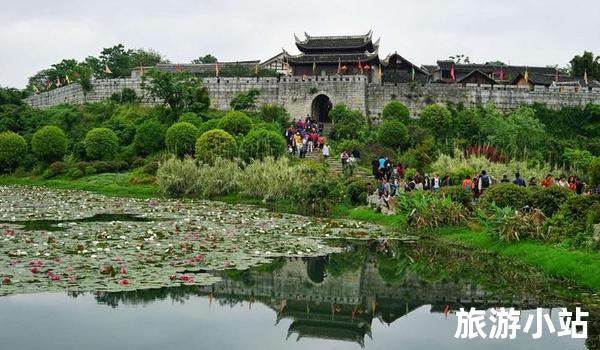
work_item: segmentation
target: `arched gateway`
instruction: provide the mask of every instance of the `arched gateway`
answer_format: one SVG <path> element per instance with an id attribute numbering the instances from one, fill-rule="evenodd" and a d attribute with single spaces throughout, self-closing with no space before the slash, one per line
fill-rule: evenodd
<path id="1" fill-rule="evenodd" d="M 329 112 L 332 107 L 332 103 L 329 97 L 323 94 L 319 94 L 313 99 L 311 109 L 311 115 L 313 119 L 320 123 L 330 123 L 331 121 L 329 116 Z"/>

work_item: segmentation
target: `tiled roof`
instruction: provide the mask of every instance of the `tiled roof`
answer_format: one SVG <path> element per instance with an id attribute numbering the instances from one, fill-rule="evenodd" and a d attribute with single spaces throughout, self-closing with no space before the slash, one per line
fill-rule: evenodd
<path id="1" fill-rule="evenodd" d="M 314 51 L 348 50 L 352 50 L 367 51 L 371 52 L 377 50 L 379 40 L 374 43 L 372 41 L 372 33 L 370 30 L 366 35 L 343 36 L 311 36 L 305 33 L 306 38 L 302 41 L 294 34 L 296 45 L 300 51 L 307 53 Z"/>
<path id="2" fill-rule="evenodd" d="M 288 54 L 285 59 L 290 63 L 295 63 L 304 64 L 302 63 L 312 64 L 313 62 L 320 63 L 336 63 L 341 62 L 342 64 L 347 63 L 351 63 L 358 62 L 359 60 L 363 63 L 372 62 L 370 61 L 378 60 L 378 55 L 377 51 L 373 53 L 366 52 L 360 53 L 321 54 L 302 54 L 293 56 Z"/>

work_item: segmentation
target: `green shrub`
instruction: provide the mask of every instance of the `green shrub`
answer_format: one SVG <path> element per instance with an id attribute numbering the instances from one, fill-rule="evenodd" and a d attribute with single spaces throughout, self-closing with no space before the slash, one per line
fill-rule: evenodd
<path id="1" fill-rule="evenodd" d="M 185 122 L 177 122 L 167 129 L 165 136 L 165 141 L 168 151 L 177 156 L 193 155 L 195 142 L 198 136 L 198 129 L 192 124 Z"/>
<path id="2" fill-rule="evenodd" d="M 48 166 L 48 170 L 54 174 L 54 175 L 58 175 L 63 174 L 67 171 L 68 167 L 66 163 L 62 161 L 57 161 L 52 163 Z"/>
<path id="3" fill-rule="evenodd" d="M 134 138 L 133 143 L 136 153 L 142 155 L 148 155 L 158 151 L 164 148 L 165 132 L 165 127 L 155 119 L 148 119 L 138 126 Z"/>
<path id="4" fill-rule="evenodd" d="M 38 159 L 48 162 L 50 162 L 62 159 L 67 149 L 68 138 L 67 137 L 63 130 L 55 126 L 45 126 L 33 134 L 31 141 L 32 150 Z"/>
<path id="5" fill-rule="evenodd" d="M 23 137 L 11 131 L 5 131 L 0 133 L 0 170 L 12 170 L 14 166 L 18 165 L 26 154 L 27 150 L 27 143 Z"/>
<path id="6" fill-rule="evenodd" d="M 409 122 L 410 118 L 410 112 L 408 108 L 402 103 L 397 101 L 390 101 L 384 108 L 382 112 L 382 117 L 384 121 L 389 120 L 394 120 L 399 121 L 405 124 Z"/>
<path id="7" fill-rule="evenodd" d="M 405 125 L 401 122 L 397 120 L 387 120 L 382 123 L 379 127 L 377 131 L 377 138 L 380 144 L 391 147 L 396 148 L 402 148 L 406 146 L 408 139 L 408 131 Z"/>
<path id="8" fill-rule="evenodd" d="M 285 108 L 278 105 L 272 104 L 266 104 L 261 106 L 259 115 L 262 120 L 268 123 L 274 123 L 282 127 L 286 127 L 290 122 L 290 118 L 288 113 Z"/>
<path id="9" fill-rule="evenodd" d="M 427 191 L 414 191 L 398 197 L 397 207 L 407 215 L 407 223 L 412 226 L 417 228 L 436 227 L 443 225 L 458 225 L 467 221 L 469 217 L 467 211 L 462 204 L 452 201 L 451 197 L 438 196 L 431 192 Z"/>
<path id="10" fill-rule="evenodd" d="M 129 144 L 133 141 L 136 130 L 135 126 L 132 121 L 128 119 L 124 115 L 114 114 L 109 120 L 105 122 L 103 126 L 110 129 L 115 132 L 119 140 L 119 144 L 124 146 Z"/>
<path id="11" fill-rule="evenodd" d="M 195 160 L 190 157 L 186 157 L 182 160 L 175 157 L 172 157 L 167 160 L 160 163 L 156 175 L 157 183 L 162 194 L 173 197 L 188 196 L 197 194 L 198 188 L 197 184 L 198 178 L 198 166 Z"/>
<path id="12" fill-rule="evenodd" d="M 117 135 L 111 130 L 107 128 L 94 128 L 88 132 L 85 138 L 84 143 L 86 154 L 89 158 L 94 160 L 103 159 L 111 159 L 118 152 L 119 142 Z"/>
<path id="13" fill-rule="evenodd" d="M 244 196 L 261 199 L 265 201 L 270 201 L 280 199 L 288 199 L 292 197 L 296 190 L 298 180 L 300 177 L 296 171 L 297 168 L 291 165 L 288 158 L 275 159 L 271 157 L 267 157 L 261 161 L 255 161 L 246 167 L 240 179 L 241 192 Z"/>
<path id="14" fill-rule="evenodd" d="M 359 150 L 361 153 L 361 157 L 364 157 L 365 144 L 359 141 L 360 140 L 350 139 L 346 139 L 340 141 L 336 143 L 335 147 L 336 153 L 340 153 L 344 151 L 350 152 L 354 150 L 355 148 Z"/>
<path id="15" fill-rule="evenodd" d="M 576 246 L 586 243 L 584 239 L 588 221 L 588 215 L 593 208 L 597 208 L 596 204 L 600 203 L 600 196 L 587 196 L 579 195 L 568 198 L 559 208 L 549 220 L 547 220 L 546 226 L 549 239 L 555 241 L 567 240 L 572 242 Z"/>
<path id="16" fill-rule="evenodd" d="M 81 169 L 77 168 L 71 168 L 67 171 L 67 175 L 72 178 L 75 179 L 80 178 L 84 176 L 84 173 Z"/>
<path id="17" fill-rule="evenodd" d="M 223 130 L 234 136 L 245 135 L 249 132 L 252 127 L 252 121 L 244 112 L 236 111 L 230 111 L 219 121 L 218 128 Z"/>
<path id="18" fill-rule="evenodd" d="M 486 190 L 484 192 L 480 198 L 482 207 L 488 206 L 494 203 L 499 207 L 504 208 L 502 207 L 521 208 L 528 205 L 528 193 L 526 188 L 509 183 L 505 184 L 498 184 L 491 186 Z"/>
<path id="19" fill-rule="evenodd" d="M 591 163 L 589 167 L 588 172 L 590 180 L 590 183 L 593 189 L 600 185 L 600 157 L 596 157 Z"/>
<path id="20" fill-rule="evenodd" d="M 460 186 L 449 186 L 445 187 L 441 187 L 437 194 L 441 196 L 449 197 L 453 201 L 461 204 L 464 206 L 469 206 L 473 199 L 473 194 L 471 191 L 464 189 Z"/>
<path id="21" fill-rule="evenodd" d="M 105 161 L 94 161 L 96 162 L 92 162 L 92 167 L 96 169 L 97 173 L 105 173 L 117 171 L 116 170 L 114 166 L 114 163 Z"/>
<path id="22" fill-rule="evenodd" d="M 560 206 L 570 198 L 575 195 L 571 190 L 558 186 L 552 186 L 547 188 L 539 187 L 530 187 L 527 189 L 529 198 L 528 203 L 529 205 L 542 211 L 547 217 L 551 217 L 559 208 Z"/>
<path id="23" fill-rule="evenodd" d="M 295 202 L 297 203 L 299 211 L 304 214 L 322 216 L 329 215 L 334 205 L 342 201 L 344 193 L 343 186 L 335 178 L 329 177 L 325 177 L 318 181 L 312 181 L 298 188 L 294 196 Z"/>
<path id="24" fill-rule="evenodd" d="M 215 130 L 207 131 L 198 138 L 196 144 L 196 158 L 206 163 L 212 163 L 217 158 L 231 159 L 235 157 L 237 153 L 237 144 L 234 138 L 224 130 L 216 129 Z"/>
<path id="25" fill-rule="evenodd" d="M 190 112 L 188 112 L 183 114 L 178 118 L 178 122 L 186 122 L 191 124 L 198 128 L 202 124 L 202 120 L 196 113 Z"/>
<path id="26" fill-rule="evenodd" d="M 450 112 L 446 107 L 437 104 L 427 105 L 421 112 L 419 124 L 431 131 L 434 136 L 439 140 L 443 140 L 450 135 L 452 128 L 452 116 Z"/>
<path id="27" fill-rule="evenodd" d="M 367 125 L 367 119 L 360 111 L 354 110 L 350 110 L 345 104 L 338 104 L 333 107 L 329 113 L 329 115 L 333 122 L 333 132 L 336 139 L 357 139 L 365 132 Z"/>
<path id="28" fill-rule="evenodd" d="M 203 123 L 202 123 L 198 129 L 198 134 L 201 135 L 208 131 L 220 128 L 218 127 L 220 120 L 221 119 L 210 119 Z"/>
<path id="29" fill-rule="evenodd" d="M 351 178 L 346 187 L 346 191 L 348 200 L 352 205 L 365 205 L 367 202 L 368 190 L 370 186 L 373 189 L 377 188 L 376 183 L 371 180 L 363 178 Z"/>
<path id="30" fill-rule="evenodd" d="M 277 158 L 286 152 L 286 139 L 279 133 L 274 131 L 263 129 L 252 129 L 242 140 L 240 146 L 240 153 L 244 159 L 248 161 L 251 159 L 262 159 L 268 156 Z"/>
<path id="31" fill-rule="evenodd" d="M 230 102 L 230 107 L 234 110 L 250 110 L 255 109 L 258 96 L 260 95 L 260 91 L 256 89 L 252 88 L 246 92 L 241 93 L 235 96 Z"/>
<path id="32" fill-rule="evenodd" d="M 143 166 L 143 172 L 149 175 L 155 175 L 159 167 L 159 162 L 156 161 L 152 161 Z"/>
<path id="33" fill-rule="evenodd" d="M 240 176 L 240 168 L 236 161 L 229 160 L 220 158 L 216 158 L 212 164 L 201 163 L 199 166 L 198 173 L 197 190 L 200 197 L 205 198 L 212 198 L 234 192 L 239 188 L 238 179 Z"/>
<path id="34" fill-rule="evenodd" d="M 509 241 L 516 241 L 527 238 L 534 239 L 545 239 L 544 228 L 544 222 L 545 216 L 539 209 L 524 209 L 516 211 L 510 207 L 499 207 L 492 204 L 489 208 L 492 214 L 488 216 L 485 223 L 491 233 L 500 240 Z"/>

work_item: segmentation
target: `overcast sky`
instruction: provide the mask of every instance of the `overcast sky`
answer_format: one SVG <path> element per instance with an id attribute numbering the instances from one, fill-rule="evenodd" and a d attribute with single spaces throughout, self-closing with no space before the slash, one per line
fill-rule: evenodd
<path id="1" fill-rule="evenodd" d="M 521 65 L 566 65 L 574 55 L 590 49 L 600 56 L 600 0 L 557 1 L 553 0 L 450 0 L 430 1 L 424 0 L 332 1 L 326 0 L 282 1 L 234 0 L 153 1 L 101 0 L 96 2 L 59 0 L 30 1 L 24 0 L 0 0 L 0 85 L 23 88 L 29 76 L 65 58 L 83 59 L 89 55 L 98 55 L 102 48 L 122 43 L 129 48 L 153 48 L 173 62 L 185 63 L 198 56 L 210 53 L 222 60 L 266 59 L 280 52 L 281 48 L 297 53 L 292 33 L 318 35 L 362 34 L 373 28 L 374 38 L 381 37 L 380 57 L 395 51 L 417 64 L 433 64 L 437 60 L 459 53 L 470 56 L 472 63 L 499 60 Z"/>

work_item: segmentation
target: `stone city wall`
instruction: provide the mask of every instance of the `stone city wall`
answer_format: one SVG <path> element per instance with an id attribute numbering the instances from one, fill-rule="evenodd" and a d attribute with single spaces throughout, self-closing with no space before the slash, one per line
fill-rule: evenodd
<path id="1" fill-rule="evenodd" d="M 469 85 L 465 86 L 449 84 L 384 84 L 368 83 L 366 76 L 315 76 L 311 77 L 253 78 L 205 78 L 204 82 L 208 88 L 211 100 L 211 107 L 218 109 L 229 109 L 230 100 L 238 94 L 255 88 L 260 91 L 259 104 L 269 103 L 284 106 L 293 117 L 301 117 L 311 113 L 312 102 L 318 96 L 322 94 L 327 96 L 333 104 L 342 103 L 367 115 L 377 123 L 384 105 L 393 100 L 403 101 L 415 116 L 421 109 L 430 103 L 462 103 L 467 106 L 491 104 L 502 110 L 512 110 L 524 105 L 535 103 L 545 104 L 552 108 L 559 108 L 565 106 L 582 106 L 588 103 L 600 103 L 600 89 L 576 89 L 572 87 L 552 88 L 536 85 L 532 91 L 525 87 L 494 85 Z M 137 78 L 126 79 L 105 79 L 92 81 L 93 89 L 86 94 L 79 84 L 72 84 L 52 91 L 30 96 L 26 101 L 34 107 L 43 108 L 64 103 L 78 104 L 103 100 L 127 87 L 133 89 L 140 96 L 144 96 L 140 86 L 141 80 Z M 158 103 L 146 98 L 145 103 Z"/>

